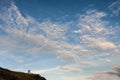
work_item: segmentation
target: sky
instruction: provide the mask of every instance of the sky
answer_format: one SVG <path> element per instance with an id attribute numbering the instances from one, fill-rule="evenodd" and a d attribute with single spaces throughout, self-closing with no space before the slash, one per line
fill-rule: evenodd
<path id="1" fill-rule="evenodd" d="M 48 80 L 120 80 L 120 0 L 0 0 L 0 66 L 8 69 L 17 71 L 26 72 L 30 69 L 32 73 L 39 74 L 43 76 Z"/>

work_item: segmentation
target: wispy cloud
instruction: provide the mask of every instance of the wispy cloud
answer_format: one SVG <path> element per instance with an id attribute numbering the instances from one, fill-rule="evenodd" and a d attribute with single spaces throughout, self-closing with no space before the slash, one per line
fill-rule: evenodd
<path id="1" fill-rule="evenodd" d="M 91 61 L 80 61 L 80 65 L 86 65 L 91 66 L 89 65 L 94 66 L 97 64 Z"/>
<path id="2" fill-rule="evenodd" d="M 87 78 L 89 76 L 84 76 L 74 77 L 70 77 L 64 76 L 66 77 L 62 77 L 62 80 L 91 80 Z"/>
<path id="3" fill-rule="evenodd" d="M 110 6 L 109 4 L 109 8 L 112 12 L 114 16 L 115 15 L 118 16 L 120 12 L 120 0 L 116 0 L 112 3 L 111 4 Z"/>
<path id="4" fill-rule="evenodd" d="M 33 70 L 32 73 L 36 73 L 41 74 L 43 73 L 55 71 L 59 69 L 59 67 L 55 67 L 55 68 L 44 69 L 40 70 Z"/>
<path id="5" fill-rule="evenodd" d="M 78 23 L 73 25 L 75 25 L 76 26 L 72 26 L 73 23 L 67 24 L 69 23 L 55 23 L 51 21 L 47 21 L 39 22 L 30 16 L 28 14 L 26 17 L 22 16 L 22 15 L 17 7 L 13 2 L 12 4 L 11 2 L 10 7 L 5 7 L 5 10 L 2 10 L 0 13 L 0 19 L 2 22 L 2 24 L 0 24 L 0 29 L 1 29 L 7 34 L 0 37 L 0 49 L 5 48 L 3 49 L 7 49 L 10 52 L 16 51 L 17 52 L 31 54 L 31 55 L 38 54 L 52 54 L 57 55 L 58 58 L 62 60 L 74 62 L 84 64 L 90 64 L 87 62 L 80 62 L 82 56 L 80 55 L 85 55 L 89 57 L 91 56 L 92 57 L 95 55 L 94 54 L 98 55 L 102 53 L 119 53 L 119 44 L 118 44 L 109 38 L 109 36 L 116 35 L 114 31 L 112 29 L 110 25 L 109 27 L 109 22 L 102 19 L 104 17 L 108 15 L 104 12 L 102 12 L 95 10 L 90 10 L 86 11 L 86 13 L 82 15 L 80 15 L 79 19 L 74 23 Z M 76 27 L 79 28 L 76 30 L 71 28 Z M 74 41 L 70 41 L 71 35 L 73 40 Z M 79 42 L 77 44 L 73 43 L 75 42 Z M 91 61 L 90 65 L 92 63 Z"/>
<path id="6" fill-rule="evenodd" d="M 88 78 L 91 80 L 119 80 L 120 78 L 120 67 L 118 66 L 116 67 L 115 67 L 109 71 L 101 72 L 96 73 L 92 76 Z"/>
<path id="7" fill-rule="evenodd" d="M 39 70 L 32 70 L 33 73 L 37 73 L 41 74 L 42 73 L 46 73 L 56 71 L 59 73 L 64 73 L 62 74 L 67 73 L 72 73 L 79 74 L 83 71 L 80 69 L 69 65 L 65 65 L 63 66 L 59 66 L 52 68 L 45 69 Z"/>
<path id="8" fill-rule="evenodd" d="M 73 68 L 69 66 L 60 66 L 59 68 L 64 71 L 66 72 L 77 73 L 78 74 L 82 72 L 82 70 L 78 68 Z"/>
<path id="9" fill-rule="evenodd" d="M 90 72 L 87 72 L 87 70 L 91 72 L 92 73 L 98 69 L 95 69 L 100 67 L 100 69 L 110 65 L 110 66 L 118 64 L 120 51 L 120 36 L 119 38 L 120 32 L 120 27 L 118 22 L 115 26 L 111 21 L 110 21 L 105 18 L 109 16 L 109 13 L 108 13 L 94 9 L 90 9 L 85 12 L 80 14 L 78 18 L 75 21 L 62 23 L 56 22 L 49 20 L 39 22 L 36 19 L 29 15 L 23 16 L 20 11 L 18 7 L 15 5 L 13 1 L 10 1 L 8 6 L 3 5 L 0 8 L 0 55 L 3 55 L 18 64 L 24 64 L 20 66 L 15 70 L 24 71 L 26 71 L 26 68 L 31 68 L 30 66 L 34 67 L 31 70 L 31 72 L 41 74 L 46 74 L 46 73 L 50 74 L 55 72 L 55 74 L 57 73 L 61 75 L 62 75 L 62 77 L 60 76 L 62 80 L 98 80 L 118 80 L 120 79 L 119 66 L 112 69 L 113 70 L 101 72 L 96 73 L 89 77 Z M 42 60 L 37 58 L 42 55 L 45 54 L 45 56 L 41 57 L 46 59 L 46 55 L 46 54 L 50 54 L 48 56 L 55 55 L 55 60 L 52 56 L 56 63 L 51 63 L 50 62 L 51 65 L 46 64 L 45 64 L 46 68 L 44 69 L 38 66 L 37 68 L 33 66 L 36 65 L 45 66 L 43 65 L 44 61 L 39 61 Z M 120 0 L 117 0 L 109 6 L 109 8 L 112 12 L 114 15 L 118 16 L 120 11 L 119 6 Z M 75 74 L 75 76 L 65 76 L 68 74 Z M 48 64 L 50 60 L 44 62 Z M 53 67 L 50 66 L 53 64 L 56 64 L 52 66 Z M 57 63 L 60 59 L 60 64 L 59 62 Z M 5 0 L 6 2 L 9 0 Z M 1 1 L 4 2 L 4 0 Z M 86 74 L 83 73 L 86 72 Z M 117 5 L 118 7 L 115 6 Z"/>
<path id="10" fill-rule="evenodd" d="M 115 75 L 119 77 L 120 77 L 120 66 L 115 66 L 117 67 L 112 68 L 112 70 L 105 73 L 107 73 L 111 75 Z"/>

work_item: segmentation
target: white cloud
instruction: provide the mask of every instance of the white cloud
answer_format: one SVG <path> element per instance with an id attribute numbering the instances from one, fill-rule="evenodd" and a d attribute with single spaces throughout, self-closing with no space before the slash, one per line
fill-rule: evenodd
<path id="1" fill-rule="evenodd" d="M 80 65 L 88 65 L 91 66 L 89 65 L 94 66 L 96 65 L 94 62 L 90 61 L 80 61 Z"/>
<path id="2" fill-rule="evenodd" d="M 0 50 L 0 55 L 5 55 L 3 54 L 9 53 L 5 50 Z"/>
<path id="3" fill-rule="evenodd" d="M 115 53 L 118 52 L 118 44 L 117 46 L 114 42 L 110 41 L 109 37 L 107 37 L 114 34 L 114 31 L 111 31 L 111 29 L 107 22 L 103 20 L 102 21 L 102 17 L 106 16 L 107 14 L 103 12 L 101 12 L 94 10 L 88 10 L 87 13 L 81 16 L 80 17 L 78 25 L 79 29 L 80 28 L 79 30 L 75 30 L 74 32 L 80 34 L 81 36 L 82 42 L 87 44 L 84 45 L 87 46 L 93 49 L 95 48 L 96 50 L 96 48 L 101 50 L 105 52 L 104 50 L 111 50 L 112 52 L 112 49 Z"/>
<path id="4" fill-rule="evenodd" d="M 117 49 L 117 46 L 113 43 L 109 41 L 107 41 L 105 37 L 95 38 L 96 37 L 91 37 L 87 35 L 86 35 L 82 37 L 83 40 L 87 42 L 88 42 L 88 43 L 91 47 L 98 48 L 102 50 L 112 50 L 110 49 L 115 50 Z"/>
<path id="5" fill-rule="evenodd" d="M 73 53 L 72 53 L 69 51 L 61 51 L 61 52 L 58 56 L 60 57 L 58 58 L 65 60 L 63 59 L 70 61 L 70 60 L 74 60 L 75 62 L 79 62 L 80 60 L 79 56 L 77 54 Z"/>
<path id="6" fill-rule="evenodd" d="M 10 58 L 17 62 L 21 63 L 25 61 L 24 57 L 21 56 L 9 55 Z"/>
<path id="7" fill-rule="evenodd" d="M 57 71 L 59 73 L 63 73 L 61 74 L 66 73 L 72 73 L 79 74 L 83 71 L 80 69 L 75 67 L 69 66 L 71 65 L 67 65 L 65 66 L 59 66 L 51 68 L 38 70 L 32 70 L 32 73 L 37 73 L 41 74 L 42 73 L 46 73 L 50 72 L 50 73 L 54 71 Z"/>
<path id="8" fill-rule="evenodd" d="M 120 0 L 117 0 L 112 3 L 111 4 L 110 6 L 109 4 L 109 8 L 112 12 L 114 16 L 115 15 L 118 16 L 120 12 Z"/>
<path id="9" fill-rule="evenodd" d="M 32 70 L 32 73 L 36 73 L 39 74 L 49 72 L 55 71 L 59 69 L 59 67 L 55 67 L 55 68 L 44 69 L 40 70 Z"/>
<path id="10" fill-rule="evenodd" d="M 23 53 L 38 54 L 45 54 L 45 53 L 49 54 L 53 54 L 57 55 L 59 59 L 78 63 L 82 63 L 83 65 L 83 62 L 80 62 L 81 58 L 81 55 L 85 55 L 89 57 L 93 57 L 94 54 L 101 53 L 111 53 L 111 51 L 115 53 L 119 52 L 118 49 L 118 45 L 107 37 L 115 33 L 111 30 L 107 24 L 107 22 L 103 20 L 102 21 L 102 17 L 105 17 L 107 14 L 103 12 L 100 12 L 96 10 L 88 10 L 85 14 L 80 16 L 78 23 L 79 24 L 74 24 L 75 26 L 70 26 L 74 23 L 66 24 L 68 23 L 57 24 L 59 23 L 53 23 L 52 21 L 48 21 L 40 22 L 36 21 L 35 19 L 30 16 L 25 17 L 23 16 L 22 15 L 17 7 L 12 3 L 10 7 L 2 11 L 4 12 L 0 12 L 0 18 L 4 23 L 0 25 L 0 29 L 1 28 L 9 35 L 1 36 L 0 39 L 0 43 L 2 48 L 6 49 L 10 52 L 15 51 Z M 78 39 L 77 41 L 79 41 L 78 44 L 71 43 L 73 42 L 71 41 L 67 41 L 69 40 L 68 33 L 70 34 L 75 41 L 74 37 Z M 69 29 L 76 26 L 76 27 L 80 28 L 77 30 Z M 84 62 L 84 64 L 88 64 L 90 63 Z M 92 54 L 88 56 L 87 54 Z"/>
<path id="11" fill-rule="evenodd" d="M 74 24 L 74 22 L 71 23 L 70 24 L 66 23 L 55 23 L 51 21 L 49 21 L 39 22 L 32 17 L 28 15 L 27 17 L 22 16 L 22 15 L 17 7 L 12 2 L 12 5 L 1 12 L 0 13 L 0 18 L 3 22 L 3 24 L 0 24 L 0 28 L 5 31 L 6 35 L 0 35 L 0 55 L 7 53 L 11 55 L 10 58 L 17 62 L 23 62 L 25 61 L 27 57 L 23 56 L 14 56 L 13 57 L 12 52 L 20 53 L 20 55 L 24 54 L 35 55 L 40 56 L 40 54 L 53 54 L 57 56 L 60 60 L 65 61 L 71 64 L 74 63 L 73 67 L 69 65 L 63 66 L 59 66 L 52 68 L 45 69 L 39 70 L 32 70 L 33 73 L 46 73 L 50 72 L 50 73 L 54 71 L 66 73 L 79 74 L 83 71 L 80 67 L 89 66 L 95 66 L 99 63 L 97 63 L 98 58 L 102 58 L 102 61 L 103 65 L 106 60 L 106 62 L 110 62 L 113 60 L 105 57 L 104 59 L 104 55 L 106 55 L 111 56 L 108 54 L 120 53 L 120 46 L 119 41 L 117 42 L 115 40 L 117 39 L 119 40 L 118 35 L 116 35 L 115 29 L 110 27 L 113 25 L 109 25 L 109 22 L 102 19 L 104 17 L 108 15 L 106 13 L 95 10 L 88 10 L 85 14 L 81 15 L 79 19 L 76 23 L 78 24 Z M 72 80 L 109 80 L 119 80 L 119 77 L 114 75 L 118 75 L 118 72 L 114 71 L 115 72 L 99 73 L 94 75 L 90 78 L 88 79 L 87 76 L 75 77 L 63 77 L 63 80 L 68 80 L 66 79 Z M 26 66 L 37 64 L 38 63 L 29 63 L 31 64 L 26 64 Z M 113 39 L 109 38 L 113 36 L 114 35 L 116 37 L 114 41 L 114 37 Z M 76 30 L 72 29 L 75 27 L 79 28 Z M 68 37 L 72 36 L 73 41 Z M 94 57 L 96 57 L 94 61 L 93 62 Z M 78 42 L 77 44 L 73 42 Z M 113 75 L 111 77 L 111 74 L 115 74 Z M 117 33 L 120 30 L 116 29 L 118 30 Z M 99 65 L 101 66 L 101 62 Z"/>
<path id="12" fill-rule="evenodd" d="M 100 74 L 97 74 L 94 76 L 89 79 L 91 80 L 119 80 L 120 78 L 116 76 L 112 75 L 104 74 L 98 73 Z"/>
<path id="13" fill-rule="evenodd" d="M 109 71 L 101 72 L 96 73 L 94 74 L 90 77 L 88 78 L 91 80 L 119 80 L 120 78 L 120 67 L 118 66 L 116 67 L 115 67 Z"/>
<path id="14" fill-rule="evenodd" d="M 12 2 L 11 2 L 7 4 L 11 4 L 9 8 L 5 7 L 7 6 L 2 6 L 2 7 L 6 8 L 0 11 L 1 15 L 0 13 L 0 18 L 3 22 L 2 27 L 6 32 L 11 33 L 15 31 L 12 30 L 18 30 L 15 32 L 19 31 L 25 31 L 26 27 L 28 26 L 28 22 L 27 21 L 21 14 L 19 10 L 16 5 Z"/>
<path id="15" fill-rule="evenodd" d="M 89 80 L 87 77 L 89 76 L 85 76 L 73 77 L 68 76 L 70 77 L 65 76 L 67 77 L 62 77 L 62 80 Z"/>
<path id="16" fill-rule="evenodd" d="M 113 67 L 111 71 L 106 72 L 106 73 L 111 75 L 115 75 L 119 77 L 120 77 L 120 66 L 115 66 L 117 67 Z"/>
<path id="17" fill-rule="evenodd" d="M 74 73 L 78 74 L 82 72 L 82 70 L 78 68 L 74 68 L 69 66 L 61 66 L 59 67 L 62 71 Z"/>
<path id="18" fill-rule="evenodd" d="M 111 60 L 109 59 L 105 59 L 106 62 L 111 62 Z"/>
<path id="19" fill-rule="evenodd" d="M 45 31 L 45 36 L 50 39 L 55 40 L 61 41 L 62 39 L 62 41 L 65 40 L 65 27 L 68 27 L 66 25 L 56 24 L 51 23 L 53 22 L 47 21 L 42 23 L 41 22 L 40 26 L 43 31 L 44 33 Z"/>
<path id="20" fill-rule="evenodd" d="M 95 35 L 100 33 L 104 31 L 105 31 L 104 24 L 101 20 L 101 18 L 107 15 L 107 14 L 103 12 L 99 12 L 95 10 L 88 10 L 86 13 L 86 14 L 80 16 L 80 17 L 79 21 L 78 26 L 82 29 L 77 31 L 81 33 L 81 34 L 84 33 L 89 33 Z M 77 32 L 76 30 L 75 32 Z"/>

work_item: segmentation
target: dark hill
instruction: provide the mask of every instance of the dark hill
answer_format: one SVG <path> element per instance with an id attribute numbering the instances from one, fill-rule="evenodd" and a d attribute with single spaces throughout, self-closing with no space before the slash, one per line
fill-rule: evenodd
<path id="1" fill-rule="evenodd" d="M 20 72 L 11 71 L 7 69 L 1 68 L 0 66 L 0 80 L 47 80 L 43 77 L 42 77 L 38 74 L 31 74 Z"/>

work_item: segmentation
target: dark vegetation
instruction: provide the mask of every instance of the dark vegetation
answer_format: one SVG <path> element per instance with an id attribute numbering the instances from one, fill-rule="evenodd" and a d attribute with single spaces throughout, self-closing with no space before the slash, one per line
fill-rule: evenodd
<path id="1" fill-rule="evenodd" d="M 32 74 L 31 72 L 31 74 L 20 72 L 11 71 L 7 69 L 1 68 L 0 66 L 0 80 L 47 80 L 43 77 L 42 77 L 38 74 Z"/>

